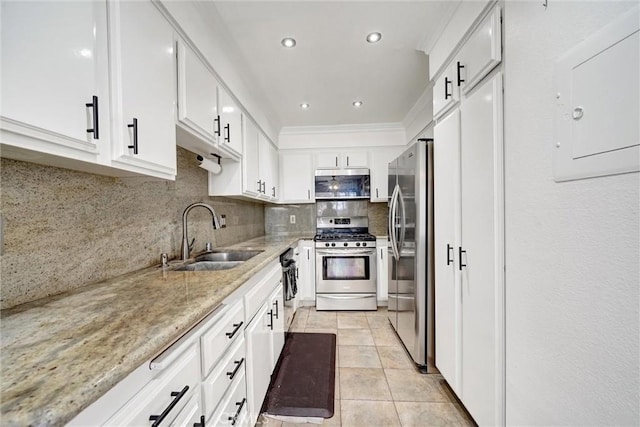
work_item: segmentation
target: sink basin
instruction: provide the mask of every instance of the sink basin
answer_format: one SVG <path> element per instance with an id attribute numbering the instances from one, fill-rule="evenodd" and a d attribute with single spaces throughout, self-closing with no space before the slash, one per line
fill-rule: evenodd
<path id="1" fill-rule="evenodd" d="M 196 263 L 201 262 L 209 261 L 214 262 L 227 262 L 246 261 L 263 252 L 264 251 L 258 250 L 221 250 L 219 251 L 208 252 L 200 255 L 195 258 Z"/>
<path id="2" fill-rule="evenodd" d="M 173 271 L 216 271 L 230 269 L 235 267 L 243 263 L 243 261 L 196 261 L 196 262 L 178 267 Z"/>

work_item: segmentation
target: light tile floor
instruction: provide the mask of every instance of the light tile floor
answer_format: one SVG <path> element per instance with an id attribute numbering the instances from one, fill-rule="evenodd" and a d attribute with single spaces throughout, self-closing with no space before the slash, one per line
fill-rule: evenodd
<path id="1" fill-rule="evenodd" d="M 386 308 L 381 308 L 374 312 L 335 312 L 317 311 L 312 307 L 304 307 L 297 310 L 290 332 L 312 332 L 333 333 L 337 335 L 336 382 L 334 417 L 326 419 L 322 425 L 350 427 L 399 426 L 475 426 L 473 422 L 459 406 L 444 384 L 443 376 L 436 374 L 425 375 L 418 372 L 388 322 Z M 260 417 L 257 427 L 292 427 L 301 426 L 312 427 L 314 424 L 291 424 Z"/>

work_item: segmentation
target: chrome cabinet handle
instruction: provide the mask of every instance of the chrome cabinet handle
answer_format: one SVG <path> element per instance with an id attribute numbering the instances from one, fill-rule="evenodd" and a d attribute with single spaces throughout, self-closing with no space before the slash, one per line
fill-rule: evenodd
<path id="1" fill-rule="evenodd" d="M 92 103 L 86 103 L 86 107 L 92 107 L 92 114 L 93 128 L 87 129 L 87 133 L 93 133 L 93 139 L 99 139 L 99 125 L 98 102 L 98 96 L 92 96 Z"/>
<path id="2" fill-rule="evenodd" d="M 187 385 L 179 392 L 171 392 L 171 396 L 175 398 L 165 409 L 160 415 L 149 415 L 149 421 L 154 421 L 151 427 L 157 427 L 166 417 L 169 413 L 176 405 L 181 398 L 186 394 L 190 387 Z"/>
<path id="3" fill-rule="evenodd" d="M 138 153 L 138 120 L 137 118 L 133 118 L 133 122 L 134 123 L 126 125 L 130 128 L 133 128 L 133 144 L 128 146 L 129 149 L 133 149 L 133 153 L 137 155 Z"/>

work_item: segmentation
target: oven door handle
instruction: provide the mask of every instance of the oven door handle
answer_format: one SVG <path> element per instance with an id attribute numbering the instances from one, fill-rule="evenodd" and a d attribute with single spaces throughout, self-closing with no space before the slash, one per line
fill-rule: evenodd
<path id="1" fill-rule="evenodd" d="M 367 296 L 361 295 L 336 295 L 318 294 L 323 298 L 330 299 L 343 300 L 347 300 L 360 299 L 369 297 L 373 297 L 373 295 L 365 295 Z"/>
<path id="2" fill-rule="evenodd" d="M 339 250 L 316 249 L 316 254 L 332 254 L 346 256 L 355 255 L 370 254 L 374 254 L 376 250 L 373 247 L 372 249 L 362 250 L 343 249 Z"/>

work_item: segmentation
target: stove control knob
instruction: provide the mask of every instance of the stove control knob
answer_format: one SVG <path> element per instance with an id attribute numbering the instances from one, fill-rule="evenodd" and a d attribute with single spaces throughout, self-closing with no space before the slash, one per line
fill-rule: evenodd
<path id="1" fill-rule="evenodd" d="M 331 243 L 332 248 L 334 245 L 335 247 L 335 243 Z"/>
<path id="2" fill-rule="evenodd" d="M 360 246 L 360 243 L 358 242 L 357 241 L 356 246 Z"/>
<path id="3" fill-rule="evenodd" d="M 363 241 L 362 246 L 367 246 L 367 244 L 368 243 L 364 242 Z"/>
<path id="4" fill-rule="evenodd" d="M 327 247 L 331 245 L 329 243 L 325 243 L 326 248 Z"/>
<path id="5" fill-rule="evenodd" d="M 348 246 L 348 243 L 345 242 L 344 245 L 345 247 Z"/>

